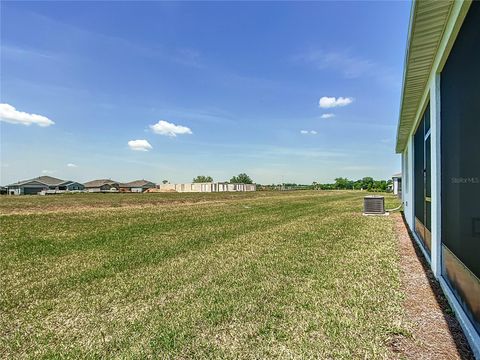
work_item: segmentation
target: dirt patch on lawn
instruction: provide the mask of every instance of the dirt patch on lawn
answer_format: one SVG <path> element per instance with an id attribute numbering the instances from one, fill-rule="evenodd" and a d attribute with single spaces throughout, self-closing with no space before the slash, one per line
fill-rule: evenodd
<path id="1" fill-rule="evenodd" d="M 404 305 L 406 321 L 410 326 L 412 336 L 396 336 L 390 343 L 391 348 L 400 358 L 405 357 L 409 359 L 475 359 L 463 332 L 430 268 L 417 244 L 412 237 L 401 215 L 395 213 L 395 224 L 399 242 L 400 262 L 402 273 L 402 286 L 405 293 Z"/>
<path id="2" fill-rule="evenodd" d="M 60 205 L 48 205 L 41 208 L 28 208 L 24 210 L 18 209 L 10 210 L 3 212 L 0 208 L 0 216 L 23 215 L 28 215 L 39 214 L 43 215 L 47 214 L 64 213 L 90 212 L 131 210 L 144 209 L 167 208 L 186 206 L 199 206 L 208 204 L 219 205 L 225 205 L 227 201 L 205 200 L 194 201 L 184 200 L 179 200 L 177 201 L 147 202 L 143 203 L 130 203 L 126 202 L 122 203 L 106 203 L 87 205 L 78 205 L 74 204 Z"/>

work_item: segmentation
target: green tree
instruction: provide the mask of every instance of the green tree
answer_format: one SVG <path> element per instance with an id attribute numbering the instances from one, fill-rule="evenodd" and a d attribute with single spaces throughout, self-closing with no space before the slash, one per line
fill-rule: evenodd
<path id="1" fill-rule="evenodd" d="M 167 184 L 168 183 L 168 179 L 167 181 L 166 179 L 162 181 L 163 184 Z"/>
<path id="2" fill-rule="evenodd" d="M 338 189 L 352 189 L 353 187 L 353 182 L 350 180 L 346 178 L 341 178 L 341 177 L 335 179 L 335 188 Z"/>
<path id="3" fill-rule="evenodd" d="M 213 178 L 210 176 L 209 176 L 200 175 L 193 179 L 193 183 L 204 183 L 213 182 Z"/>
<path id="4" fill-rule="evenodd" d="M 362 180 L 362 187 L 363 189 L 372 190 L 374 187 L 374 179 L 371 177 L 364 177 Z"/>
<path id="5" fill-rule="evenodd" d="M 246 174 L 244 173 L 242 173 L 237 176 L 233 176 L 230 180 L 230 183 L 237 183 L 252 184 L 253 182 L 251 178 Z"/>
<path id="6" fill-rule="evenodd" d="M 387 188 L 387 181 L 383 180 L 376 180 L 378 181 L 374 181 L 374 183 L 373 190 L 378 191 L 380 191 L 385 192 Z"/>
<path id="7" fill-rule="evenodd" d="M 356 180 L 353 184 L 353 189 L 356 190 L 360 190 L 364 187 L 361 186 L 363 185 L 362 180 Z"/>
<path id="8" fill-rule="evenodd" d="M 330 184 L 326 183 L 328 184 L 320 184 L 320 189 L 325 190 L 334 190 L 335 188 L 335 184 Z"/>

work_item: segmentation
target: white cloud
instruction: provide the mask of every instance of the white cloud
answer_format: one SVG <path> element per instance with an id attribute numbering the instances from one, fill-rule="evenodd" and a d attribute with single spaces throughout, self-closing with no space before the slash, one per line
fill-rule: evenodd
<path id="1" fill-rule="evenodd" d="M 68 162 L 67 167 L 74 168 L 79 167 L 75 164 L 73 163 L 69 163 Z"/>
<path id="2" fill-rule="evenodd" d="M 42 127 L 47 127 L 54 124 L 54 121 L 44 116 L 35 114 L 31 114 L 24 112 L 16 110 L 15 107 L 5 103 L 1 103 L 0 106 L 0 121 L 2 121 L 14 124 L 20 124 L 27 125 L 35 124 Z"/>
<path id="3" fill-rule="evenodd" d="M 308 134 L 315 135 L 317 134 L 317 131 L 313 130 L 301 130 L 300 133 L 306 135 Z"/>
<path id="4" fill-rule="evenodd" d="M 138 151 L 148 151 L 153 148 L 147 140 L 131 140 L 129 141 L 128 142 L 128 146 L 129 146 L 131 150 Z"/>
<path id="5" fill-rule="evenodd" d="M 173 124 L 163 120 L 160 120 L 159 122 L 153 125 L 150 125 L 150 127 L 154 133 L 158 134 L 163 135 L 174 137 L 181 134 L 192 134 L 192 132 L 190 128 L 184 126 L 178 125 Z"/>
<path id="6" fill-rule="evenodd" d="M 319 101 L 319 107 L 324 108 L 342 107 L 348 105 L 353 102 L 353 98 L 349 97 L 337 97 L 339 98 L 331 97 L 321 97 Z"/>
<path id="7" fill-rule="evenodd" d="M 42 174 L 53 174 L 57 171 L 55 170 L 42 170 L 42 172 L 41 170 Z"/>
<path id="8" fill-rule="evenodd" d="M 322 114 L 321 117 L 322 119 L 326 119 L 335 117 L 335 114 L 331 113 L 324 113 L 326 114 Z"/>

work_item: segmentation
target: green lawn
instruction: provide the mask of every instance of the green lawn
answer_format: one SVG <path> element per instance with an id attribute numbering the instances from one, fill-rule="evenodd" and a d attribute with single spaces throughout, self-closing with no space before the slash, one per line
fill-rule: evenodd
<path id="1" fill-rule="evenodd" d="M 0 358 L 93 358 L 108 357 L 131 358 L 159 357 L 186 358 L 386 358 L 392 355 L 387 344 L 390 337 L 405 331 L 400 325 L 403 310 L 393 217 L 365 217 L 361 215 L 363 192 L 328 192 L 298 191 L 233 194 L 94 194 L 0 198 Z M 395 207 L 398 201 L 387 194 L 387 207 Z"/>

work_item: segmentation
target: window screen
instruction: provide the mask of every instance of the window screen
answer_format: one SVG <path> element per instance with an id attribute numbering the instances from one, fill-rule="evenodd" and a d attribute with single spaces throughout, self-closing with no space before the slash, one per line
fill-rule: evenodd
<path id="1" fill-rule="evenodd" d="M 442 242 L 480 279 L 480 233 L 475 230 L 475 224 L 480 217 L 480 25 L 480 2 L 473 2 L 443 70 L 441 77 L 441 161 L 442 176 L 441 180 L 442 206 Z"/>
<path id="2" fill-rule="evenodd" d="M 480 171 L 480 1 L 473 1 L 447 60 L 441 75 L 441 207 L 443 255 L 443 272 L 475 328 L 480 332 Z"/>

